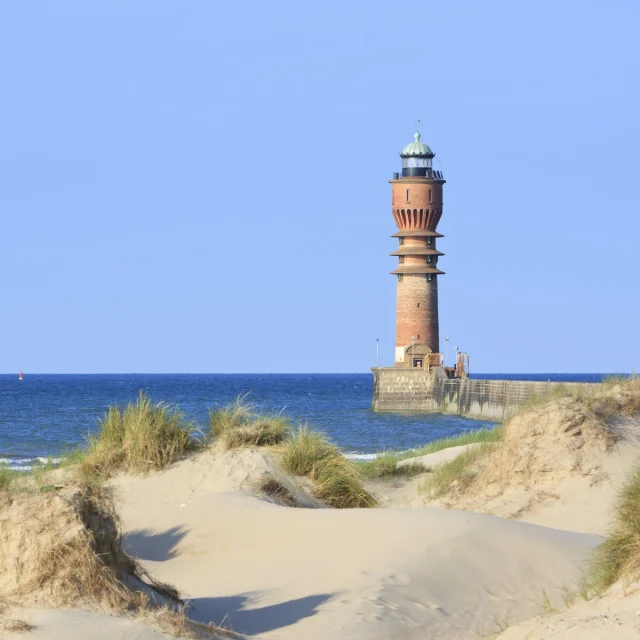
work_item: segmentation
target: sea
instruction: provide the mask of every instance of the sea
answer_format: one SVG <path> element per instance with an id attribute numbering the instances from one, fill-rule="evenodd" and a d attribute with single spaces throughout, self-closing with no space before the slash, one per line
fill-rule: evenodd
<path id="1" fill-rule="evenodd" d="M 242 395 L 261 412 L 282 412 L 295 423 L 303 423 L 327 434 L 350 459 L 372 459 L 379 451 L 411 449 L 443 437 L 453 436 L 469 430 L 492 426 L 493 422 L 474 420 L 452 415 L 375 413 L 371 410 L 372 374 L 46 374 L 45 374 L 26 374 L 21 382 L 16 375 L 0 374 L 0 464 L 15 469 L 27 470 L 50 461 L 55 463 L 61 454 L 86 445 L 88 435 L 97 431 L 100 419 L 111 404 L 125 405 L 135 400 L 142 390 L 155 402 L 165 402 L 178 408 L 190 422 L 202 429 L 206 426 L 209 409 L 224 406 Z M 474 374 L 474 378 L 529 380 L 599 382 L 605 374 Z"/>

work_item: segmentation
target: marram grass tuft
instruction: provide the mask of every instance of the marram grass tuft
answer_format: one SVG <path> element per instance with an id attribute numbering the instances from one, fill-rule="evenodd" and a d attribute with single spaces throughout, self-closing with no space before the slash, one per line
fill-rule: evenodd
<path id="1" fill-rule="evenodd" d="M 118 472 L 143 473 L 164 469 L 196 446 L 193 437 L 195 430 L 193 426 L 185 421 L 180 412 L 164 403 L 154 404 L 144 393 L 140 393 L 136 403 L 130 403 L 123 409 L 116 405 L 111 406 L 99 423 L 100 428 L 97 434 L 90 436 L 88 452 L 81 462 L 82 471 L 86 474 L 106 478 Z"/>
<path id="2" fill-rule="evenodd" d="M 225 449 L 233 449 L 245 446 L 273 446 L 283 442 L 291 430 L 289 420 L 281 414 L 271 415 L 260 414 L 252 404 L 246 402 L 246 396 L 240 396 L 231 404 L 223 408 L 211 409 L 209 413 L 209 434 L 213 441 L 221 443 Z"/>
<path id="3" fill-rule="evenodd" d="M 361 474 L 356 464 L 347 459 L 323 434 L 312 431 L 307 426 L 302 426 L 287 439 L 282 446 L 280 463 L 284 471 L 294 475 L 311 477 L 315 484 L 312 494 L 327 505 L 334 508 L 353 508 L 374 507 L 377 503 L 376 499 L 363 487 Z"/>

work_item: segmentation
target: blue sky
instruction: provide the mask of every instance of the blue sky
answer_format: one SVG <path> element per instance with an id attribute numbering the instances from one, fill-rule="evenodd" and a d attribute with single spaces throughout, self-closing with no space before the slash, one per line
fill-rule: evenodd
<path id="1" fill-rule="evenodd" d="M 77 372 L 359 372 L 375 364 L 375 340 L 379 338 L 382 365 L 393 361 L 395 309 L 394 250 L 389 178 L 400 167 L 399 150 L 412 139 L 415 118 L 447 179 L 440 251 L 441 335 L 471 354 L 472 370 L 488 372 L 620 372 L 640 369 L 638 250 L 640 231 L 638 199 L 640 6 L 636 1 L 441 2 L 242 2 L 136 0 L 57 1 L 35 3 L 0 1 L 0 265 L 2 280 L 0 371 Z"/>

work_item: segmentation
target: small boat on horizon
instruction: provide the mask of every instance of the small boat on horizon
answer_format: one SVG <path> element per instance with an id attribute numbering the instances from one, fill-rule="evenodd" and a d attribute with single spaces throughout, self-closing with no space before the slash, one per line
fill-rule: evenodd
<path id="1" fill-rule="evenodd" d="M 21 369 L 19 372 L 18 380 L 23 380 L 23 373 Z"/>

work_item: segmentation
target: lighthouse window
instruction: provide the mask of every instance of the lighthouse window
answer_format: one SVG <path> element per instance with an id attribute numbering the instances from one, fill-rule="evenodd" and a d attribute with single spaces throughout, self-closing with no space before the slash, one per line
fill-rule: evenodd
<path id="1" fill-rule="evenodd" d="M 432 189 L 429 189 L 428 196 L 429 201 L 431 204 L 432 200 Z"/>
<path id="2" fill-rule="evenodd" d="M 406 202 L 409 203 L 410 201 L 410 191 L 408 188 L 406 191 Z"/>
<path id="3" fill-rule="evenodd" d="M 399 256 L 399 264 L 403 264 L 404 262 L 404 256 Z"/>
<path id="4" fill-rule="evenodd" d="M 427 279 L 430 283 L 432 280 L 432 274 L 427 274 Z"/>
<path id="5" fill-rule="evenodd" d="M 430 263 L 432 262 L 432 258 L 429 254 L 429 256 L 427 256 L 427 262 Z"/>
<path id="6" fill-rule="evenodd" d="M 420 303 L 417 303 L 417 308 L 421 307 L 420 306 Z"/>
<path id="7" fill-rule="evenodd" d="M 399 245 L 403 245 L 404 243 L 404 238 L 399 238 Z"/>
<path id="8" fill-rule="evenodd" d="M 425 243 L 426 245 L 430 245 L 432 242 L 431 237 L 427 237 Z"/>
<path id="9" fill-rule="evenodd" d="M 403 276 L 403 274 L 398 274 L 398 281 L 399 283 L 402 282 Z"/>

